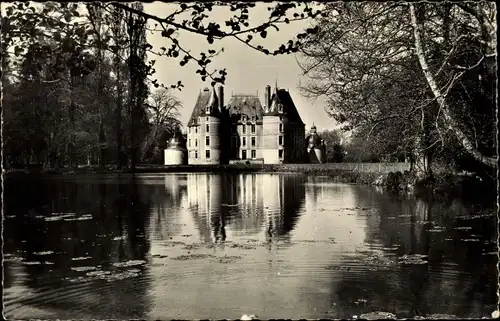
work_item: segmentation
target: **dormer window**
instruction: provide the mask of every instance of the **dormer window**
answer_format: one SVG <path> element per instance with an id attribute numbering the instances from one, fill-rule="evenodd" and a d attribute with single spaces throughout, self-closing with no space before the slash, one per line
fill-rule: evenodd
<path id="1" fill-rule="evenodd" d="M 246 115 L 243 115 L 242 118 L 242 122 L 246 122 L 247 120 L 247 119 Z"/>
<path id="2" fill-rule="evenodd" d="M 210 107 L 206 107 L 206 114 L 210 114 Z"/>
<path id="3" fill-rule="evenodd" d="M 278 105 L 278 110 L 279 112 L 283 112 L 283 106 L 280 102 Z"/>

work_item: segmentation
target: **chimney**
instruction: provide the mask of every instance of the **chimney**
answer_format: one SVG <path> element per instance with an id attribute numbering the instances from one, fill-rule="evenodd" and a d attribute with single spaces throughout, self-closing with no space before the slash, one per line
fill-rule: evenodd
<path id="1" fill-rule="evenodd" d="M 219 88 L 219 96 L 218 94 L 219 102 L 219 107 L 220 111 L 223 111 L 224 105 L 224 87 L 221 85 Z"/>
<path id="2" fill-rule="evenodd" d="M 267 108 L 269 108 L 271 104 L 271 86 L 269 85 L 268 84 L 265 88 L 265 103 Z"/>

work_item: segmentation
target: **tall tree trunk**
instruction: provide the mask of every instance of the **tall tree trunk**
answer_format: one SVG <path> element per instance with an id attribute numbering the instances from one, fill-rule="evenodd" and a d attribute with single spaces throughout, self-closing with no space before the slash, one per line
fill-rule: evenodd
<path id="1" fill-rule="evenodd" d="M 116 102 L 114 114 L 115 118 L 115 123 L 114 125 L 115 129 L 116 151 L 116 163 L 118 168 L 122 168 L 125 164 L 125 160 L 123 148 L 122 130 L 123 122 L 122 114 L 123 104 L 123 97 L 122 70 L 123 66 L 121 60 L 121 54 L 124 51 L 120 49 L 124 35 L 123 24 L 124 12 L 122 9 L 114 7 L 112 14 L 113 20 L 111 29 L 113 34 L 114 46 L 113 52 L 114 56 L 114 70 L 116 74 Z"/>
<path id="2" fill-rule="evenodd" d="M 124 156 L 122 142 L 122 101 L 123 97 L 122 93 L 121 74 L 121 65 L 119 59 L 115 59 L 119 62 L 115 66 L 117 77 L 116 83 L 117 91 L 116 103 L 115 112 L 115 126 L 117 157 L 117 167 L 122 168 L 124 164 Z"/>
<path id="3" fill-rule="evenodd" d="M 420 35 L 420 24 L 417 20 L 414 5 L 409 3 L 411 23 L 414 31 L 414 38 L 417 56 L 421 67 L 428 84 L 440 107 L 447 127 L 453 132 L 458 139 L 465 150 L 476 160 L 490 167 L 495 168 L 497 167 L 497 161 L 496 157 L 490 157 L 484 156 L 481 152 L 477 150 L 472 142 L 460 128 L 458 123 L 452 115 L 444 95 L 439 88 L 428 66 L 425 56 Z"/>
<path id="4" fill-rule="evenodd" d="M 69 141 L 68 146 L 69 164 L 71 168 L 77 168 L 78 164 L 76 154 L 75 131 L 75 118 L 76 106 L 74 102 L 74 98 L 72 92 L 75 87 L 76 83 L 76 76 L 70 71 L 71 75 L 70 76 L 70 101 L 68 110 L 69 124 L 70 128 L 69 129 Z"/>
<path id="5" fill-rule="evenodd" d="M 130 140 L 129 149 L 130 165 L 132 170 L 135 171 L 137 163 L 137 150 L 138 152 L 137 143 L 137 80 L 137 71 L 134 52 L 133 54 L 132 51 L 129 57 L 130 79 L 129 107 L 130 127 Z M 133 49 L 131 47 L 131 52 Z"/>
<path id="6" fill-rule="evenodd" d="M 102 25 L 103 15 L 102 10 L 99 5 L 90 4 L 88 7 L 89 11 L 89 17 L 92 24 L 97 41 L 97 45 L 96 52 L 98 69 L 99 71 L 97 85 L 97 98 L 99 113 L 99 132 L 98 136 L 99 154 L 99 166 L 104 166 L 106 161 L 105 157 L 106 147 L 106 138 L 104 126 L 104 115 L 103 109 L 105 108 L 103 103 L 104 91 L 104 74 L 103 70 L 104 66 L 104 57 L 102 48 L 103 46 L 103 39 Z"/>

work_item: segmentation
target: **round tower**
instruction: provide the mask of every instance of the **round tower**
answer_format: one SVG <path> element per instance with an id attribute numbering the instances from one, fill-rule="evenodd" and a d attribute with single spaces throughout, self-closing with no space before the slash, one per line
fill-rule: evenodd
<path id="1" fill-rule="evenodd" d="M 286 121 L 283 112 L 283 106 L 278 99 L 277 92 L 277 88 L 275 88 L 275 92 L 271 98 L 270 91 L 270 86 L 266 86 L 266 91 L 265 105 L 263 117 L 262 138 L 262 153 L 265 164 L 281 164 L 285 159 L 285 127 Z"/>
<path id="2" fill-rule="evenodd" d="M 215 165 L 221 163 L 221 113 L 219 109 L 219 99 L 217 96 L 215 88 L 210 89 L 206 88 L 203 92 L 202 103 L 200 103 L 197 122 L 199 125 L 198 132 L 197 151 L 197 157 L 194 164 L 205 165 Z"/>
<path id="3" fill-rule="evenodd" d="M 221 125 L 219 117 L 213 116 L 205 116 L 202 122 L 202 132 L 203 134 L 201 143 L 202 147 L 201 162 L 204 164 L 220 164 L 221 156 L 221 150 L 220 137 Z"/>
<path id="4" fill-rule="evenodd" d="M 168 148 L 164 150 L 164 165 L 183 165 L 187 164 L 187 150 L 185 146 L 185 141 L 180 134 L 177 134 L 170 140 Z"/>

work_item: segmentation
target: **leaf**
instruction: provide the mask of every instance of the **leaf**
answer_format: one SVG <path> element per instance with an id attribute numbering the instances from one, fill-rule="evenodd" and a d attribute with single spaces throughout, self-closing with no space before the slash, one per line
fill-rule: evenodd
<path id="1" fill-rule="evenodd" d="M 23 49 L 21 47 L 17 46 L 16 45 L 14 49 L 14 53 L 17 57 L 18 56 L 22 53 Z"/>
<path id="2" fill-rule="evenodd" d="M 170 37 L 175 31 L 175 29 L 170 28 L 166 30 L 163 30 L 161 33 L 161 35 L 164 37 Z"/>
<path id="3" fill-rule="evenodd" d="M 264 30 L 260 33 L 260 35 L 262 38 L 266 38 L 267 34 L 267 32 L 268 31 Z"/>

